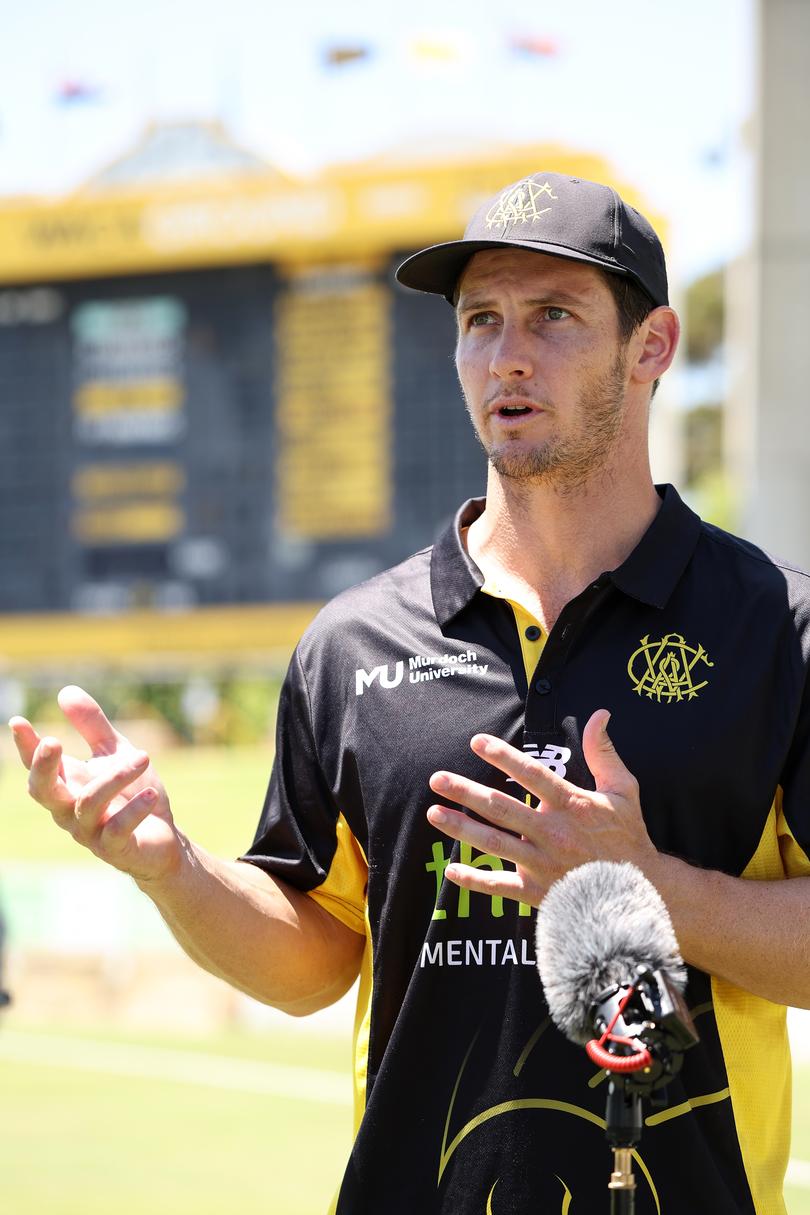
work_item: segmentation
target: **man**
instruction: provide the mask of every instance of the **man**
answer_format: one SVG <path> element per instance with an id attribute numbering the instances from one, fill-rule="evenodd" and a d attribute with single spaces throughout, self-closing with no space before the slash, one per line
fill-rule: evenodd
<path id="1" fill-rule="evenodd" d="M 675 354 L 679 323 L 669 306 L 663 250 L 648 223 L 606 186 L 539 172 L 508 188 L 480 209 L 461 240 L 421 251 L 397 272 L 403 284 L 448 297 L 458 316 L 457 369 L 471 419 L 489 458 L 487 502 L 469 502 L 435 546 L 328 604 L 296 650 L 281 698 L 277 758 L 257 836 L 247 856 L 234 864 L 211 858 L 182 835 L 146 756 L 130 748 L 83 692 L 66 688 L 59 702 L 95 752 L 87 766 L 72 760 L 20 718 L 11 722 L 33 795 L 86 847 L 136 878 L 192 958 L 251 994 L 299 1015 L 334 1000 L 361 973 L 357 1029 L 358 1136 L 335 1206 L 339 1214 L 595 1212 L 606 1207 L 609 1154 L 603 1138 L 604 1077 L 549 1024 L 534 964 L 532 912 L 556 877 L 588 859 L 630 860 L 641 868 L 665 898 L 690 972 L 687 999 L 701 1034 L 663 1108 L 648 1113 L 637 1169 L 639 1215 L 773 1215 L 784 1211 L 781 1188 L 788 1147 L 790 1087 L 784 1004 L 810 1005 L 807 908 L 810 891 L 810 709 L 806 692 L 810 603 L 806 576 L 698 520 L 670 487 L 658 492 L 651 480 L 646 437 L 651 394 Z"/>

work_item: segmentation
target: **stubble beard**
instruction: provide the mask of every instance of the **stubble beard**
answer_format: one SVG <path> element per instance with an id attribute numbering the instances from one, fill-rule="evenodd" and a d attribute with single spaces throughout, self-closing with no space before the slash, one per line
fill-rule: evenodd
<path id="1" fill-rule="evenodd" d="M 595 376 L 583 387 L 576 405 L 576 424 L 568 434 L 552 437 L 529 448 L 507 437 L 496 446 L 487 443 L 476 427 L 476 434 L 486 453 L 490 465 L 501 477 L 513 482 L 549 484 L 563 493 L 577 490 L 599 473 L 605 471 L 624 419 L 624 406 L 626 361 L 623 348 L 618 350 L 612 366 L 605 372 Z"/>

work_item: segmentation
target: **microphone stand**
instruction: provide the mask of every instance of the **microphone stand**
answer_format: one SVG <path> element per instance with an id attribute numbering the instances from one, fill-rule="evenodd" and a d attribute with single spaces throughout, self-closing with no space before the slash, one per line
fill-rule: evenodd
<path id="1" fill-rule="evenodd" d="M 614 1167 L 608 1185 L 610 1196 L 610 1215 L 635 1215 L 635 1201 L 636 1185 L 632 1167 L 632 1151 L 640 1141 L 642 1128 L 642 1098 L 640 1093 L 629 1088 L 621 1075 L 609 1073 L 608 1091 L 606 1113 L 606 1135 L 613 1152 Z"/>
<path id="2" fill-rule="evenodd" d="M 636 1184 L 632 1166 L 633 1151 L 640 1141 L 643 1124 L 642 1099 L 653 1095 L 653 1104 L 664 1105 L 664 1087 L 680 1070 L 683 1052 L 697 1041 L 697 1034 L 683 999 L 663 972 L 640 967 L 634 981 L 603 991 L 591 1009 L 592 1021 L 601 1037 L 585 1044 L 589 1058 L 607 1071 L 606 1136 L 613 1153 L 613 1169 L 608 1186 L 610 1197 L 610 1215 L 635 1215 Z"/>

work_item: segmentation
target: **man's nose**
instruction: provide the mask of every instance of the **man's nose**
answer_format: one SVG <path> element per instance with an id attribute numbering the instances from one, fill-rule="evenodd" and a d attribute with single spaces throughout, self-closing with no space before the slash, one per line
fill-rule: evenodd
<path id="1" fill-rule="evenodd" d="M 490 373 L 497 378 L 506 379 L 521 379 L 530 378 L 534 370 L 531 352 L 527 336 L 516 325 L 504 324 L 491 354 Z"/>

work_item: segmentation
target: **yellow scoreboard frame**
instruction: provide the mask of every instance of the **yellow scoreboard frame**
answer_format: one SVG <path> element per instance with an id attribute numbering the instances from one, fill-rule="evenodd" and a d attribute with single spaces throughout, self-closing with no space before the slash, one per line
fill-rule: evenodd
<path id="1" fill-rule="evenodd" d="M 410 163 L 381 159 L 329 169 L 311 181 L 295 181 L 273 172 L 153 186 L 147 191 L 128 188 L 87 188 L 58 200 L 12 199 L 0 204 L 0 283 L 13 284 L 250 263 L 257 260 L 304 261 L 365 257 L 457 237 L 476 206 L 505 184 L 541 167 L 614 184 L 631 204 L 644 208 L 636 190 L 617 179 L 604 160 L 547 144 L 508 146 L 474 157 Z M 661 232 L 660 217 L 650 217 Z"/>

